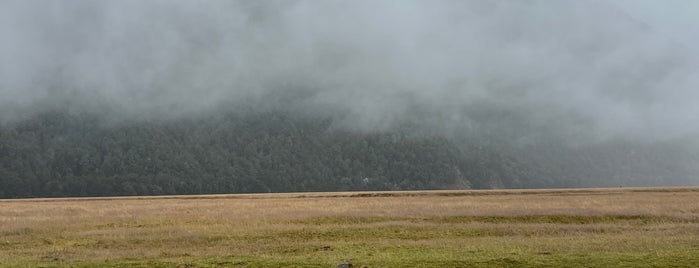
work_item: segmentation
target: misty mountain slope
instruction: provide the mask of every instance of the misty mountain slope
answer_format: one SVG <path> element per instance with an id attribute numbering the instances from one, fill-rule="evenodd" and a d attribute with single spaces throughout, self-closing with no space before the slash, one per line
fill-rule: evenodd
<path id="1" fill-rule="evenodd" d="M 670 185 L 695 184 L 699 157 L 682 144 L 660 143 L 607 142 L 575 148 L 552 140 L 545 143 L 518 145 L 496 135 L 462 136 L 460 140 L 442 136 L 415 134 L 420 132 L 406 127 L 399 131 L 363 132 L 345 130 L 334 126 L 331 118 L 298 116 L 280 112 L 252 113 L 162 121 L 127 122 L 106 124 L 99 116 L 54 112 L 40 114 L 24 121 L 6 125 L 0 129 L 0 197 L 91 196 L 311 191 L 438 189 L 473 188 L 499 188 Z"/>
<path id="2" fill-rule="evenodd" d="M 402 1 L 313 1 L 175 0 L 69 1 L 9 0 L 0 2 L 0 161 L 0 197 L 113 195 L 240 192 L 471 188 L 513 188 L 699 184 L 699 59 L 697 21 L 699 6 L 693 0 L 659 1 L 544 0 Z"/>
<path id="3" fill-rule="evenodd" d="M 557 1 L 392 1 L 377 3 L 370 1 L 268 1 L 262 2 L 209 0 L 199 4 L 186 1 L 123 1 L 102 3 L 81 0 L 47 4 L 40 1 L 5 1 L 0 8 L 0 30 L 5 36 L 0 48 L 0 121 L 12 121 L 25 116 L 38 106 L 60 106 L 65 99 L 85 98 L 74 105 L 98 113 L 106 102 L 113 112 L 132 118 L 160 119 L 200 113 L 220 105 L 287 94 L 288 90 L 305 92 L 298 96 L 307 107 L 314 107 L 324 114 L 326 107 L 340 108 L 347 115 L 346 124 L 365 129 L 388 128 L 415 106 L 441 115 L 434 127 L 447 128 L 455 124 L 468 125 L 474 114 L 464 111 L 485 103 L 503 110 L 518 110 L 542 124 L 584 120 L 587 131 L 601 136 L 632 135 L 667 138 L 699 132 L 699 122 L 696 86 L 699 68 L 695 47 L 677 41 L 651 21 L 631 11 L 638 9 L 652 11 L 654 7 L 622 2 L 561 0 Z"/>

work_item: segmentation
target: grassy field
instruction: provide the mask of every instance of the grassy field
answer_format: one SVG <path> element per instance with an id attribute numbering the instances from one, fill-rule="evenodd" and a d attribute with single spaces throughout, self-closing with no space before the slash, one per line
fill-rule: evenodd
<path id="1" fill-rule="evenodd" d="M 98 198 L 0 200 L 0 267 L 335 267 L 349 258 L 356 267 L 561 267 L 699 267 L 699 188 L 620 188 L 614 189 L 452 191 L 325 193 Z"/>

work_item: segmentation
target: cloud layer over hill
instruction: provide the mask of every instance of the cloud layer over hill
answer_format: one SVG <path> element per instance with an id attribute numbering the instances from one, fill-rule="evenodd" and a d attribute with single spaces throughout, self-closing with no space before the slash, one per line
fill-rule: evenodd
<path id="1" fill-rule="evenodd" d="M 360 129 L 389 129 L 408 118 L 436 128 L 473 127 L 550 129 L 571 137 L 581 135 L 593 138 L 621 137 L 663 139 L 689 135 L 699 130 L 699 73 L 697 51 L 676 31 L 670 34 L 656 23 L 664 18 L 646 19 L 650 6 L 630 2 L 582 1 L 168 1 L 4 1 L 0 6 L 0 104 L 1 120 L 12 120 L 44 107 L 71 105 L 77 109 L 100 110 L 110 107 L 110 113 L 139 118 L 154 118 L 212 111 L 222 106 L 253 102 L 268 106 L 289 105 L 316 112 L 341 111 L 342 125 Z M 673 2 L 666 5 L 681 5 L 685 2 Z"/>

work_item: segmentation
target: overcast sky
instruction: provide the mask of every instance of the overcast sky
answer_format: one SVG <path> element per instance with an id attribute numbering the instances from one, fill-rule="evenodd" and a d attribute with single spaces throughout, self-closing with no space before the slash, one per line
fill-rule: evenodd
<path id="1" fill-rule="evenodd" d="M 683 43 L 688 46 L 695 46 L 699 40 L 699 19 L 696 18 L 699 14 L 699 1 L 687 0 L 669 0 L 665 1 L 649 0 L 618 0 L 610 2 L 615 4 L 630 15 L 648 25 L 654 31 L 669 38 Z"/>
<path id="2" fill-rule="evenodd" d="M 0 112 L 4 121 L 29 111 L 68 99 L 79 100 L 70 105 L 110 105 L 131 116 L 157 116 L 194 112 L 243 99 L 270 99 L 284 92 L 303 92 L 300 102 L 310 107 L 333 107 L 345 110 L 347 123 L 366 128 L 386 128 L 418 109 L 443 125 L 482 123 L 485 112 L 519 114 L 533 127 L 559 124 L 604 136 L 642 136 L 666 138 L 695 134 L 699 129 L 698 54 L 699 2 L 690 0 L 651 1 L 647 0 L 586 1 L 579 0 L 483 1 L 164 1 L 54 1 L 0 1 Z"/>

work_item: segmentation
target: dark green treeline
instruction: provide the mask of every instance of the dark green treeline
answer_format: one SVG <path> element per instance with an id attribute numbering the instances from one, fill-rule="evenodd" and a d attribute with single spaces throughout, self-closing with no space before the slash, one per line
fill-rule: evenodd
<path id="1" fill-rule="evenodd" d="M 699 159 L 694 148 L 674 142 L 642 143 L 609 141 L 579 146 L 569 146 L 556 139 L 524 144 L 491 134 L 472 134 L 456 138 L 445 135 L 419 135 L 408 127 L 387 131 L 354 131 L 337 127 L 332 118 L 294 116 L 281 112 L 250 113 L 167 120 L 148 120 L 105 123 L 100 116 L 62 112 L 45 112 L 0 127 L 0 198 L 231 193 L 313 191 L 505 188 L 671 185 L 684 185 L 696 183 L 694 175 L 699 174 Z"/>

